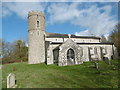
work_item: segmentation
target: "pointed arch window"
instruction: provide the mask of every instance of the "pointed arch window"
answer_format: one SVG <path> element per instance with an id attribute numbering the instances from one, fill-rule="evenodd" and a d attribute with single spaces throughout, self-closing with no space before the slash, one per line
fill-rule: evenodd
<path id="1" fill-rule="evenodd" d="M 80 55 L 82 58 L 83 54 L 83 48 L 81 48 L 81 53 Z"/>
<path id="2" fill-rule="evenodd" d="M 102 49 L 103 54 L 107 54 L 107 48 L 105 47 L 103 48 Z"/>
<path id="3" fill-rule="evenodd" d="M 97 47 L 94 48 L 94 53 L 97 54 Z"/>

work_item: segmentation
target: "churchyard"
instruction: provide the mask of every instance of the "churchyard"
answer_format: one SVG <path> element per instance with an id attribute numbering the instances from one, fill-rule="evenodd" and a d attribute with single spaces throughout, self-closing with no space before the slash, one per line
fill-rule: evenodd
<path id="1" fill-rule="evenodd" d="M 95 65 L 93 62 L 86 62 L 82 64 L 69 66 L 62 66 L 62 67 L 54 65 L 46 65 L 45 63 L 30 65 L 26 63 L 28 62 L 16 63 L 8 64 L 4 64 L 2 68 L 2 77 L 3 75 L 2 84 L 2 88 L 7 88 L 7 76 L 11 73 L 13 73 L 15 75 L 16 81 L 16 88 L 118 88 L 118 60 L 111 60 L 111 62 L 112 63 L 108 64 L 103 61 L 97 62 L 98 64 L 97 68 L 95 68 L 96 63 Z"/>

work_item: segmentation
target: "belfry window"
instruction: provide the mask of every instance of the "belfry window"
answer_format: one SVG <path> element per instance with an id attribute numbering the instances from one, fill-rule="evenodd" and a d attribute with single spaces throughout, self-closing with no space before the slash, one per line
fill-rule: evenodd
<path id="1" fill-rule="evenodd" d="M 37 27 L 39 27 L 39 21 L 37 21 Z"/>

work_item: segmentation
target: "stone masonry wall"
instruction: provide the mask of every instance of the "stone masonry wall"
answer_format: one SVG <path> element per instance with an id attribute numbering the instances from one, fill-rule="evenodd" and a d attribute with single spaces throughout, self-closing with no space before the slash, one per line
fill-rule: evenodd
<path id="1" fill-rule="evenodd" d="M 45 36 L 44 38 L 45 30 L 45 18 L 43 13 L 41 12 L 39 12 L 35 11 L 37 12 L 31 11 L 33 12 L 29 12 L 28 17 L 28 35 L 29 41 L 28 46 L 29 44 L 29 51 L 27 52 L 29 52 L 28 56 L 29 54 L 28 63 L 30 64 L 34 64 L 42 62 L 45 62 Z"/>

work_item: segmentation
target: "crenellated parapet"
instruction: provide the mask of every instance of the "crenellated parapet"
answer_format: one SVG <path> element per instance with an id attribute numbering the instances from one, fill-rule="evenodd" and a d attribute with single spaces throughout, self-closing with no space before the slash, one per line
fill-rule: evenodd
<path id="1" fill-rule="evenodd" d="M 34 10 L 30 11 L 29 10 L 28 17 L 34 15 L 39 15 L 45 17 L 43 12 L 41 11 L 32 11 Z"/>

